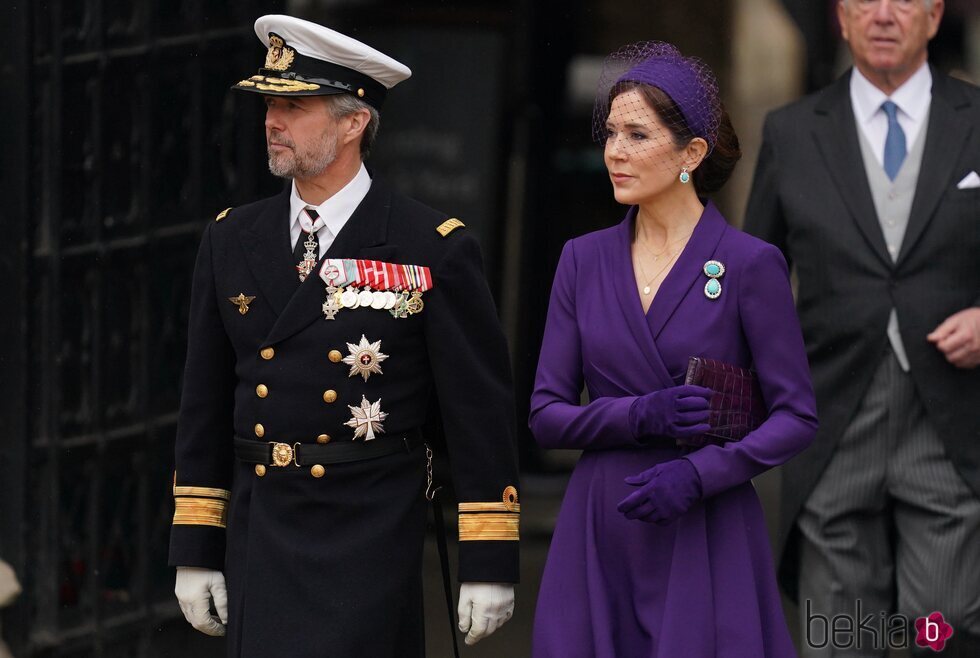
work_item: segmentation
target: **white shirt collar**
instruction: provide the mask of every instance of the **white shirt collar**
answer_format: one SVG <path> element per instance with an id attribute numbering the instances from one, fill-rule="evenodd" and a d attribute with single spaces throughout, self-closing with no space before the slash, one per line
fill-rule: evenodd
<path id="1" fill-rule="evenodd" d="M 931 100 L 932 75 L 928 63 L 924 64 L 904 83 L 889 96 L 875 86 L 854 66 L 850 80 L 850 91 L 855 116 L 860 123 L 867 124 L 880 109 L 883 102 L 890 99 L 895 103 L 900 111 L 918 125 L 927 114 Z"/>
<path id="2" fill-rule="evenodd" d="M 325 228 L 330 230 L 330 241 L 337 236 L 350 217 L 369 191 L 372 181 L 363 162 L 357 173 L 351 181 L 340 190 L 320 204 L 314 206 L 303 201 L 300 197 L 294 180 L 291 187 L 290 204 L 290 222 L 291 244 L 295 244 L 301 230 L 300 216 L 307 206 L 312 206 L 325 221 Z M 321 254 L 325 251 L 324 238 L 321 232 L 317 234 L 321 237 Z"/>

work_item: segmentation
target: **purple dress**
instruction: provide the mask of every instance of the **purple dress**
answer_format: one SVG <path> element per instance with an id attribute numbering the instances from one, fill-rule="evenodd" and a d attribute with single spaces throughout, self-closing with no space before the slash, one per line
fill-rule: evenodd
<path id="1" fill-rule="evenodd" d="M 563 501 L 543 576 L 535 617 L 532 655 L 536 658 L 786 658 L 795 655 L 780 604 L 765 520 L 750 478 L 793 457 L 809 445 L 816 430 L 815 404 L 802 337 L 793 302 L 785 260 L 777 248 L 729 227 L 715 206 L 708 203 L 688 243 L 644 316 L 631 265 L 630 244 L 636 210 L 632 208 L 621 224 L 574 239 L 565 245 L 555 277 L 531 406 L 530 426 L 541 447 L 583 449 Z M 615 509 L 618 502 L 634 490 L 623 478 L 684 455 L 679 448 L 645 446 L 631 435 L 627 413 L 636 396 L 683 383 L 688 358 L 694 354 L 756 368 L 769 412 L 767 420 L 739 443 L 706 447 L 686 455 L 700 475 L 705 499 L 680 518 L 665 527 L 626 518 Z M 714 258 L 726 267 L 719 299 L 706 298 L 703 264 Z M 591 402 L 579 404 L 583 383 Z"/>

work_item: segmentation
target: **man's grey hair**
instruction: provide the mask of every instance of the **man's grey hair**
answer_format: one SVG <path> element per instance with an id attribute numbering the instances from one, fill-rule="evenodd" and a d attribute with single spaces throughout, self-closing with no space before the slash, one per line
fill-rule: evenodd
<path id="1" fill-rule="evenodd" d="M 368 110 L 370 114 L 370 119 L 363 132 L 360 147 L 361 160 L 366 160 L 374 143 L 380 124 L 380 114 L 375 108 L 364 101 L 350 94 L 343 93 L 332 95 L 324 96 L 329 111 L 335 119 L 339 119 L 361 110 Z"/>
<path id="2" fill-rule="evenodd" d="M 927 9 L 931 9 L 931 8 L 933 4 L 933 0 L 922 0 L 922 1 L 924 5 Z M 843 4 L 847 5 L 851 3 L 851 0 L 840 0 Z"/>

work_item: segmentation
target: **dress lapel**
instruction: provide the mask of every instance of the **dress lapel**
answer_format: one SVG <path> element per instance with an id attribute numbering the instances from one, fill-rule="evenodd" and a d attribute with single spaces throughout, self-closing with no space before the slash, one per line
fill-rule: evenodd
<path id="1" fill-rule="evenodd" d="M 726 221 L 712 202 L 708 202 L 687 244 L 661 285 L 651 304 L 646 318 L 649 324 L 649 331 L 656 341 L 664 327 L 692 286 L 707 281 L 703 272 L 703 265 L 713 257 L 722 235 L 728 227 Z"/>
<path id="2" fill-rule="evenodd" d="M 933 69 L 933 85 L 926 139 L 919 176 L 907 227 L 897 263 L 899 264 L 905 259 L 928 224 L 940 199 L 948 188 L 961 152 L 969 141 L 970 124 L 966 120 L 965 112 L 959 111 L 970 106 L 970 100 L 958 90 L 948 85 L 944 75 Z"/>
<path id="3" fill-rule="evenodd" d="M 839 189 L 841 198 L 873 251 L 886 267 L 892 269 L 893 263 L 887 251 L 868 181 L 858 139 L 857 127 L 854 117 L 850 96 L 849 85 L 850 75 L 844 75 L 827 90 L 816 106 L 815 112 L 818 116 L 812 135 L 818 150 L 824 159 L 827 170 Z"/>
<path id="4" fill-rule="evenodd" d="M 261 291 L 269 302 L 276 314 L 280 315 L 299 285 L 295 264 L 291 262 L 292 258 L 288 223 L 289 203 L 289 187 L 287 186 L 253 221 L 251 225 L 240 232 L 239 237 L 245 256 L 245 260 Z"/>
<path id="5" fill-rule="evenodd" d="M 637 210 L 635 206 L 629 209 L 625 218 L 617 228 L 614 234 L 615 239 L 608 241 L 603 252 L 603 270 L 605 280 L 611 282 L 628 328 L 653 373 L 664 388 L 675 385 L 656 346 L 645 319 L 639 296 L 636 290 L 636 282 L 632 266 L 631 247 L 634 222 Z"/>
<path id="6" fill-rule="evenodd" d="M 325 299 L 325 285 L 318 275 L 320 264 L 324 258 L 358 258 L 361 250 L 384 243 L 387 233 L 388 218 L 391 202 L 391 193 L 383 184 L 374 180 L 368 193 L 341 230 L 312 273 L 294 292 L 265 341 L 269 344 L 277 343 L 295 334 L 322 316 L 322 305 Z M 299 283 L 294 272 L 293 277 Z"/>

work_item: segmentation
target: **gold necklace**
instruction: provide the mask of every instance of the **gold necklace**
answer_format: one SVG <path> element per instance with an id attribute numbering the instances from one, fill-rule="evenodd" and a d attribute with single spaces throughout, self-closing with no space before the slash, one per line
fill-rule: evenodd
<path id="1" fill-rule="evenodd" d="M 682 237 L 664 244 L 664 248 L 658 253 L 654 252 L 641 240 L 637 229 L 637 233 L 635 237 L 635 242 L 641 244 L 646 251 L 653 257 L 655 261 L 668 252 L 670 247 L 680 242 L 687 240 L 693 232 L 693 231 Z"/>
<path id="2" fill-rule="evenodd" d="M 648 295 L 651 294 L 651 285 L 653 281 L 669 267 L 682 250 L 683 249 L 677 249 L 667 261 L 654 275 L 648 279 L 646 284 L 642 290 L 644 295 Z M 637 257 L 637 262 L 639 265 L 644 278 L 648 277 L 647 276 L 641 260 Z"/>

